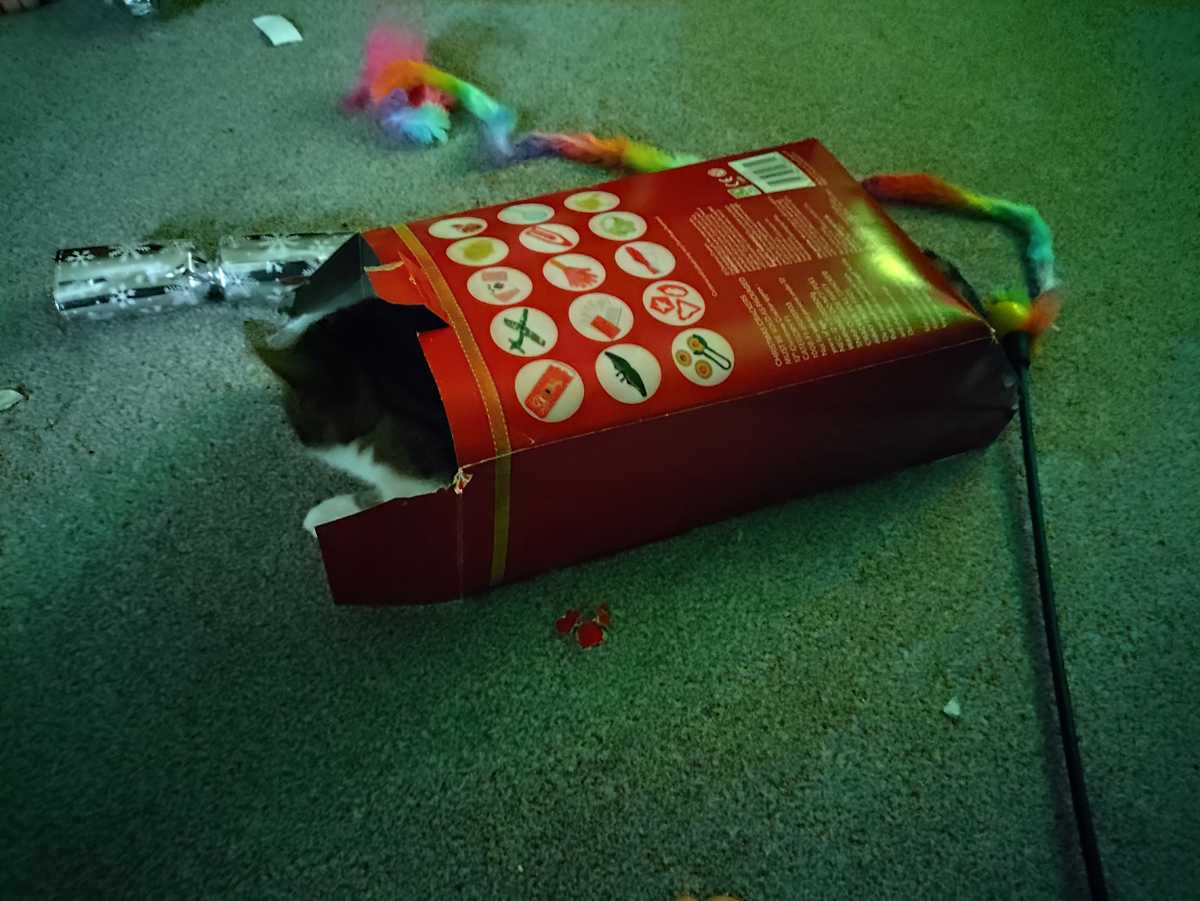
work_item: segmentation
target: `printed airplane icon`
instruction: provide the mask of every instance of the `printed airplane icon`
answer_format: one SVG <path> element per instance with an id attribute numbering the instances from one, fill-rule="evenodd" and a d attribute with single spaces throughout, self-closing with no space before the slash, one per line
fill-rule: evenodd
<path id="1" fill-rule="evenodd" d="M 519 320 L 508 318 L 503 319 L 504 324 L 516 332 L 516 337 L 509 340 L 509 350 L 524 354 L 524 341 L 527 336 L 539 346 L 545 347 L 546 341 L 527 326 L 530 309 L 523 309 Z"/>

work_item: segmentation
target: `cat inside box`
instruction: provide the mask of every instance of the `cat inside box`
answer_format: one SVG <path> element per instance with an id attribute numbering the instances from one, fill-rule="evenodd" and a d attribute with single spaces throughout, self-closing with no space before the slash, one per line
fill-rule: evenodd
<path id="1" fill-rule="evenodd" d="M 304 519 L 304 528 L 314 535 L 317 527 L 388 500 L 423 495 L 449 485 L 457 468 L 450 428 L 435 382 L 421 351 L 413 321 L 404 309 L 372 297 L 316 320 L 297 336 L 271 335 L 269 326 L 258 322 L 246 322 L 246 332 L 255 353 L 284 384 L 286 416 L 299 441 L 323 462 L 365 483 L 362 491 L 331 497 L 312 508 Z"/>
<path id="2" fill-rule="evenodd" d="M 350 515 L 387 500 L 427 494 L 449 485 L 458 469 L 450 429 L 436 384 L 417 339 L 418 326 L 411 309 L 370 297 L 321 316 L 310 312 L 296 316 L 274 336 L 263 323 L 250 322 L 245 325 L 254 351 L 284 383 L 286 414 L 300 442 L 327 464 L 360 480 L 368 487 L 359 492 L 332 497 L 313 507 L 305 518 L 304 527 L 313 534 L 319 525 Z M 979 297 L 954 265 L 928 249 L 924 254 L 958 294 L 979 311 Z M 356 247 L 347 246 L 318 272 L 317 280 L 327 271 L 329 282 L 337 281 L 339 262 L 354 268 Z"/>

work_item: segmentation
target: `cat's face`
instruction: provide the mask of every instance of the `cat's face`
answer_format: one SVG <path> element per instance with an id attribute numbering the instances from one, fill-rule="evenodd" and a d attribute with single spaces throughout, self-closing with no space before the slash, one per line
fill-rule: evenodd
<path id="1" fill-rule="evenodd" d="M 350 443 L 369 433 L 383 416 L 383 410 L 370 381 L 358 363 L 332 340 L 318 322 L 294 344 L 286 347 L 274 347 L 252 335 L 251 342 L 256 355 L 283 381 L 285 392 L 285 412 L 299 441 L 308 448 L 319 450 Z"/>
<path id="2" fill-rule="evenodd" d="M 284 382 L 286 415 L 300 442 L 313 451 L 325 451 L 354 445 L 397 473 L 425 477 L 452 474 L 456 467 L 452 437 L 437 387 L 427 366 L 412 322 L 399 309 L 377 300 L 364 302 L 316 321 L 290 343 L 278 346 L 269 337 L 265 325 L 246 323 L 247 334 L 254 352 Z"/>
<path id="3" fill-rule="evenodd" d="M 370 433 L 382 415 L 378 405 L 360 385 L 347 381 L 329 387 L 315 386 L 288 386 L 285 403 L 287 417 L 297 437 L 304 446 L 317 450 L 348 444 Z"/>

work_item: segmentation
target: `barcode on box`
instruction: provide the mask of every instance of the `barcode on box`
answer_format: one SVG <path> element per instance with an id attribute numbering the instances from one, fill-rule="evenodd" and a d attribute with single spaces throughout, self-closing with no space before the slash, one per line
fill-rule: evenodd
<path id="1" fill-rule="evenodd" d="M 736 171 L 765 193 L 771 193 L 810 187 L 815 184 L 806 173 L 782 154 L 777 152 L 772 152 L 730 162 L 730 167 Z"/>

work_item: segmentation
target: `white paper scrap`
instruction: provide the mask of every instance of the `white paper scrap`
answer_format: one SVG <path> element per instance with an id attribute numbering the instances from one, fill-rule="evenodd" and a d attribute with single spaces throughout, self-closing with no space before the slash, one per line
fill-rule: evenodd
<path id="1" fill-rule="evenodd" d="M 15 390 L 8 388 L 0 390 L 0 411 L 4 411 L 12 408 L 26 399 L 24 394 Z"/>
<path id="2" fill-rule="evenodd" d="M 287 19 L 282 16 L 273 14 L 255 17 L 253 23 L 267 38 L 273 46 L 301 42 L 302 37 L 294 25 Z"/>

